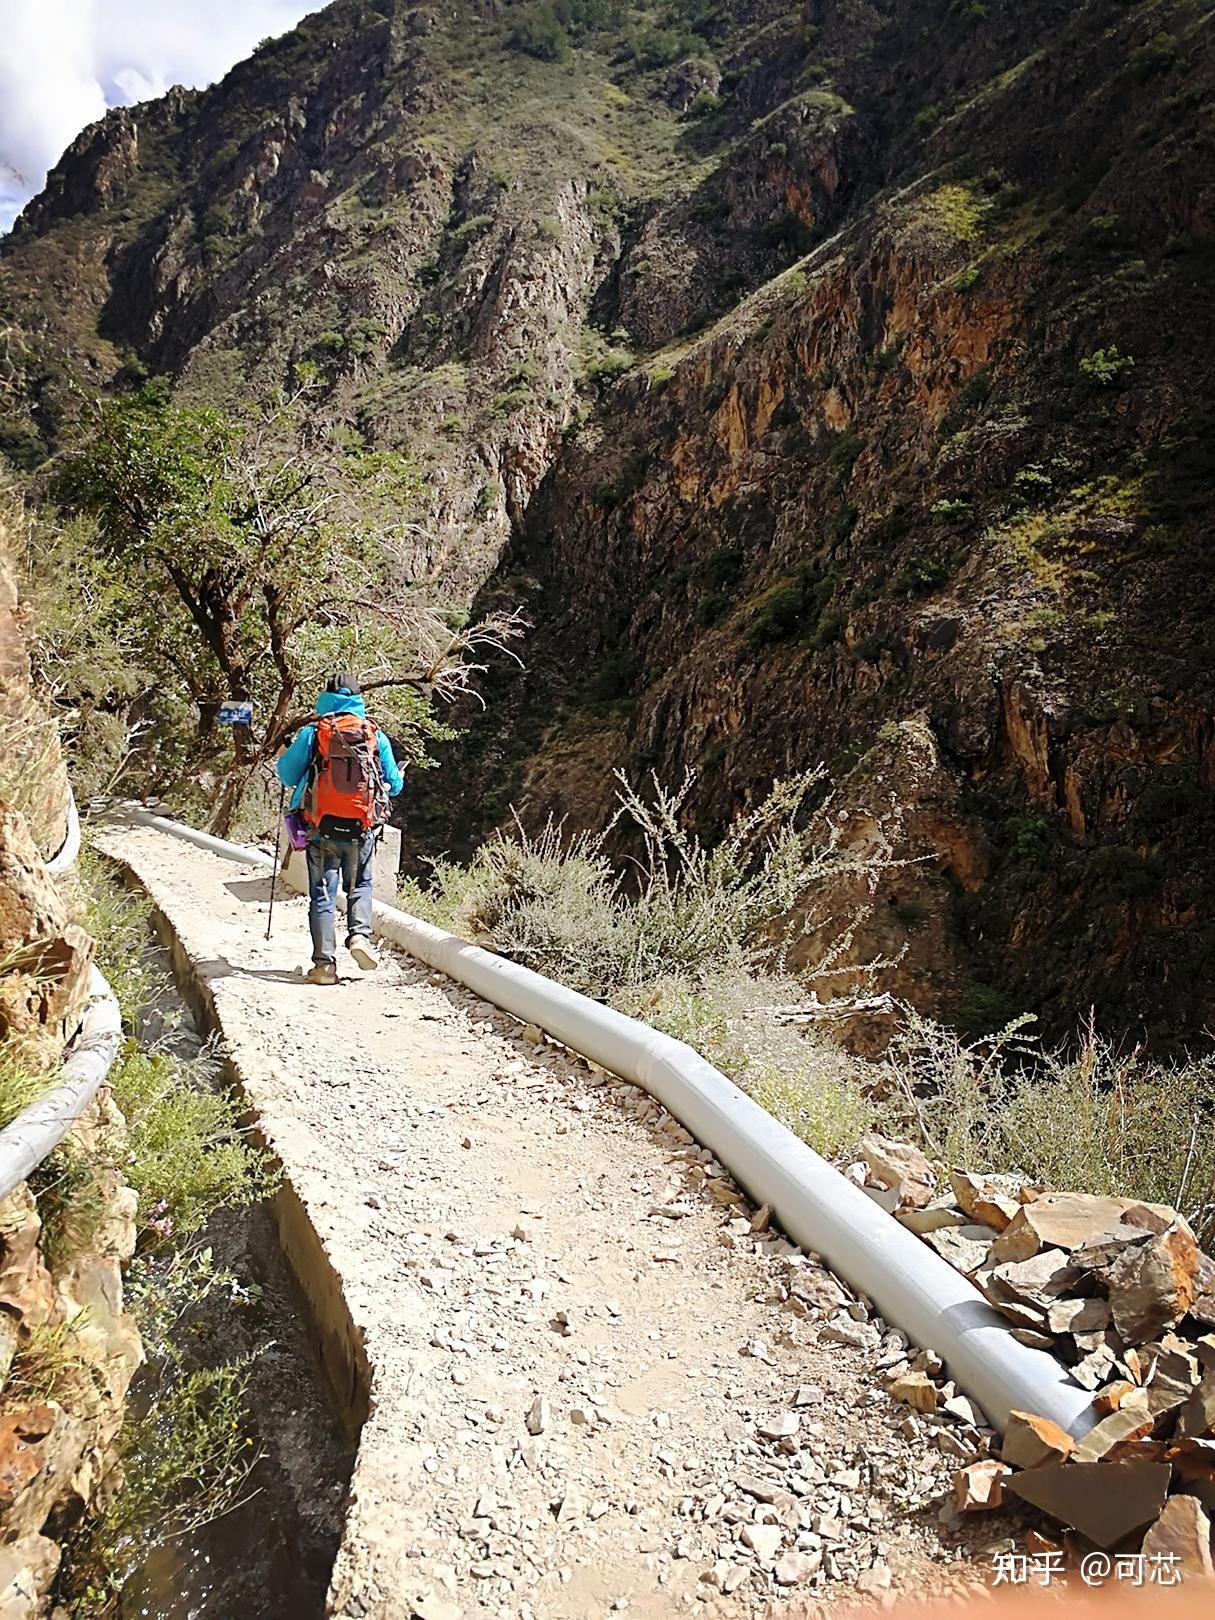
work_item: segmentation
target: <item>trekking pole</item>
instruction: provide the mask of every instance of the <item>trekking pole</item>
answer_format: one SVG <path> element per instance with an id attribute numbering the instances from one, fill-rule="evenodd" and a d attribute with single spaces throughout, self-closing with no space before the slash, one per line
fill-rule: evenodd
<path id="1" fill-rule="evenodd" d="M 274 863 L 272 871 L 270 899 L 266 933 L 265 937 L 268 942 L 270 938 L 279 861 L 279 855 L 286 788 L 284 783 L 280 788 L 280 795 L 276 825 L 276 833 L 274 857 Z"/>

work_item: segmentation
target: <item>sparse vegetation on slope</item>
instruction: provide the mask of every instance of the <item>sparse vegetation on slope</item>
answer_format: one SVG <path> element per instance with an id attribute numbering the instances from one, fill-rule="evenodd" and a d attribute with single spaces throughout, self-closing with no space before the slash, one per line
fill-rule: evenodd
<path id="1" fill-rule="evenodd" d="M 249 1438 L 244 1402 L 247 1368 L 237 1360 L 199 1367 L 183 1341 L 200 1303 L 213 1289 L 240 1292 L 238 1278 L 216 1267 L 200 1232 L 215 1211 L 270 1197 L 279 1179 L 269 1158 L 250 1141 L 237 1100 L 223 1084 L 213 1052 L 184 1058 L 171 1047 L 179 1015 L 162 972 L 150 963 L 150 902 L 118 884 L 115 874 L 91 855 L 83 865 L 86 922 L 97 941 L 98 958 L 119 998 L 130 1036 L 109 1080 L 123 1123 L 108 1115 L 86 1142 L 70 1135 L 33 1175 L 46 1252 L 63 1264 L 91 1239 L 88 1222 L 106 1217 L 102 1186 L 116 1170 L 138 1194 L 136 1251 L 125 1276 L 129 1305 L 143 1336 L 148 1363 L 115 1444 L 123 1482 L 74 1531 L 58 1594 L 70 1613 L 91 1620 L 115 1613 L 126 1581 L 163 1542 L 226 1510 L 238 1495 L 257 1457 Z M 48 1381 L 87 1377 L 69 1328 L 33 1346 L 19 1375 L 42 1382 L 41 1400 L 54 1395 Z M 146 1045 L 150 1024 L 158 1027 L 157 1044 Z"/>
<path id="2" fill-rule="evenodd" d="M 1178 1207 L 1201 1233 L 1215 1228 L 1215 1075 L 1211 1059 L 1159 1065 L 1136 1050 L 1122 1051 L 1087 1026 L 1067 1049 L 1045 1047 L 1034 1035 L 1032 1017 L 1000 1018 L 970 1040 L 905 1006 L 898 1008 L 891 1041 L 880 1058 L 867 1062 L 847 1054 L 836 1033 L 856 1005 L 853 994 L 807 1003 L 805 984 L 784 972 L 776 925 L 801 902 L 806 933 L 818 932 L 815 906 L 839 864 L 875 888 L 886 863 L 876 852 L 860 862 L 836 848 L 815 849 L 796 828 L 796 809 L 809 783 L 787 784 L 709 855 L 678 826 L 683 797 L 656 792 L 652 804 L 626 788 L 620 809 L 645 832 L 648 867 L 635 890 L 605 858 L 602 838 L 496 834 L 466 867 L 437 861 L 429 885 L 406 884 L 399 898 L 413 912 L 628 1012 L 693 1045 L 819 1153 L 849 1159 L 871 1128 L 916 1141 L 936 1161 L 985 1173 L 1013 1172 L 1042 1186 L 1137 1198 Z M 860 915 L 813 958 L 801 977 L 824 986 L 856 972 L 852 940 Z M 862 975 L 878 991 L 888 964 L 872 963 Z"/>

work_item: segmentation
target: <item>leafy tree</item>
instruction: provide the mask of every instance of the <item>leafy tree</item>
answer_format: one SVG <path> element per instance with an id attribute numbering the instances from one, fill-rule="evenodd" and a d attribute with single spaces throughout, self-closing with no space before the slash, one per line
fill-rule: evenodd
<path id="1" fill-rule="evenodd" d="M 564 26 L 549 0 L 540 0 L 539 4 L 531 6 L 522 16 L 519 22 L 509 35 L 507 42 L 510 47 L 544 61 L 561 61 L 569 56 L 569 40 Z"/>
<path id="2" fill-rule="evenodd" d="M 126 634 L 159 684 L 153 699 L 161 718 L 193 716 L 193 737 L 182 763 L 194 778 L 222 752 L 216 730 L 218 707 L 225 698 L 254 703 L 254 722 L 231 727 L 230 752 L 212 797 L 211 828 L 226 832 L 247 788 L 270 759 L 297 718 L 300 699 L 335 668 L 352 668 L 385 690 L 381 718 L 421 758 L 427 737 L 448 734 L 431 712 L 432 698 L 467 688 L 477 650 L 502 646 L 520 632 L 518 620 L 499 618 L 453 632 L 446 605 L 428 586 L 409 583 L 420 570 L 417 526 L 402 518 L 418 485 L 408 458 L 385 452 L 343 452 L 307 440 L 306 387 L 241 421 L 212 409 L 173 405 L 152 384 L 128 395 L 88 403 L 79 442 L 64 457 L 53 491 L 68 510 L 94 515 L 102 554 L 121 584 Z"/>

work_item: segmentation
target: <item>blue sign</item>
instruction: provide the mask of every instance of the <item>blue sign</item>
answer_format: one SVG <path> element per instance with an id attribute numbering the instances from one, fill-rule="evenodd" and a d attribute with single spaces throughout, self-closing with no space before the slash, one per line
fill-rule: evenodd
<path id="1" fill-rule="evenodd" d="M 218 723 L 234 725 L 238 724 L 251 725 L 253 715 L 253 706 L 251 702 L 243 701 L 231 701 L 221 703 L 218 712 Z"/>

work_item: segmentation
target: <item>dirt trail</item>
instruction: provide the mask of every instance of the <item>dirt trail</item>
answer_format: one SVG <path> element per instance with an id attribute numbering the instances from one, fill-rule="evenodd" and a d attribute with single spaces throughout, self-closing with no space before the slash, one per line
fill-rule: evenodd
<path id="1" fill-rule="evenodd" d="M 651 1098 L 599 1072 L 409 959 L 388 954 L 378 974 L 361 976 L 346 958 L 336 989 L 306 986 L 307 928 L 302 900 L 279 901 L 273 941 L 264 942 L 267 879 L 147 828 L 113 828 L 101 840 L 148 888 L 209 988 L 234 1062 L 341 1283 L 373 1370 L 372 1409 L 362 1434 L 344 1540 L 334 1573 L 330 1611 L 344 1620 L 445 1620 L 490 1614 L 527 1620 L 606 1615 L 754 1615 L 787 1597 L 809 1602 L 941 1584 L 964 1568 L 947 1492 L 955 1457 L 908 1430 L 908 1410 L 891 1405 L 874 1372 L 901 1344 L 778 1234 L 752 1230 L 752 1213 L 717 1166 Z"/>

